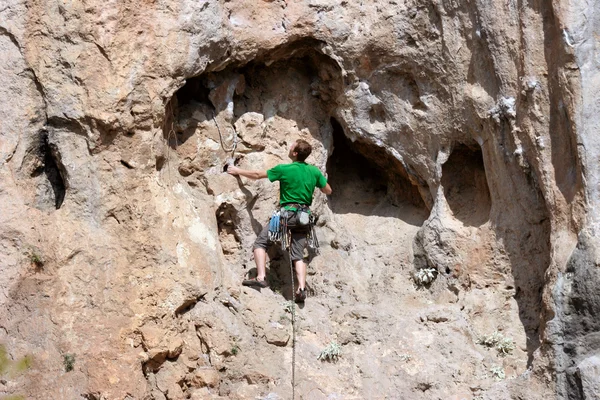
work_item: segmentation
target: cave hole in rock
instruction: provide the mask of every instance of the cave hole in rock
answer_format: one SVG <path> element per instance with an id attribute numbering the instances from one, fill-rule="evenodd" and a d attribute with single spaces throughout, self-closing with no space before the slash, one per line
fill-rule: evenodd
<path id="1" fill-rule="evenodd" d="M 454 216 L 466 226 L 480 226 L 489 220 L 491 205 L 491 199 L 486 177 L 486 173 L 482 153 L 478 145 L 475 143 L 469 146 L 462 144 L 456 145 L 447 161 L 442 165 L 442 177 L 441 182 L 447 202 Z"/>
<path id="2" fill-rule="evenodd" d="M 163 136 L 170 148 L 175 149 L 186 142 L 195 133 L 197 125 L 207 119 L 211 119 L 215 113 L 215 108 L 211 103 L 209 97 L 210 90 L 207 83 L 205 75 L 187 79 L 185 84 L 177 91 L 166 105 L 165 110 L 165 118 L 163 126 Z"/>
<path id="3" fill-rule="evenodd" d="M 185 177 L 197 177 L 210 169 L 212 175 L 205 174 L 208 194 L 212 194 L 210 187 L 215 171 L 223 171 L 225 163 L 232 161 L 244 164 L 244 159 L 263 160 L 268 163 L 290 162 L 284 155 L 291 141 L 299 137 L 311 136 L 316 140 L 322 140 L 331 114 L 337 106 L 335 101 L 342 91 L 343 81 L 341 69 L 333 59 L 321 52 L 322 41 L 305 38 L 259 53 L 255 59 L 243 64 L 232 64 L 219 71 L 207 71 L 195 77 L 188 78 L 167 104 L 165 110 L 163 137 L 169 148 L 175 151 L 168 157 L 156 157 L 156 170 L 164 169 L 165 163 L 174 161 L 180 174 Z M 249 256 L 245 235 L 252 229 L 256 235 L 260 232 L 260 224 L 267 222 L 255 220 L 251 210 L 253 203 L 249 202 L 250 223 L 240 215 L 236 215 L 233 205 L 222 204 L 216 212 L 219 235 L 225 259 L 234 265 L 246 264 L 252 277 L 254 262 Z M 289 263 L 275 245 L 269 251 L 269 279 L 272 288 L 279 289 L 286 297 L 291 279 Z M 231 147 L 235 135 L 238 139 L 235 156 L 223 148 Z"/>
<path id="4" fill-rule="evenodd" d="M 58 209 L 62 206 L 66 193 L 66 188 L 62 163 L 58 149 L 55 144 L 49 143 L 48 132 L 42 132 L 39 137 L 39 141 L 37 151 L 37 157 L 40 162 L 38 166 L 31 174 L 33 178 L 44 177 L 38 182 L 36 201 L 39 208 L 44 209 L 49 209 L 53 208 Z"/>
<path id="5" fill-rule="evenodd" d="M 412 225 L 421 226 L 429 212 L 422 199 L 416 186 L 411 183 L 402 164 L 381 147 L 358 140 L 354 142 L 347 138 L 341 125 L 335 118 L 330 118 L 333 133 L 334 149 L 327 163 L 328 179 L 334 191 L 331 197 L 330 206 L 333 212 L 341 214 L 352 213 L 367 215 L 376 215 L 390 217 L 397 217 Z"/>
<path id="6" fill-rule="evenodd" d="M 244 76 L 245 87 L 244 91 L 234 96 L 234 114 L 236 119 L 247 118 L 253 115 L 259 115 L 264 119 L 262 132 L 247 135 L 247 145 L 256 150 L 263 150 L 273 132 L 287 131 L 289 136 L 294 140 L 300 132 L 308 133 L 316 139 L 321 140 L 321 128 L 328 123 L 329 116 L 337 106 L 336 100 L 343 90 L 343 81 L 341 69 L 334 60 L 320 52 L 321 42 L 310 38 L 305 38 L 280 46 L 254 60 L 237 71 Z"/>
<path id="7" fill-rule="evenodd" d="M 287 129 L 292 136 L 295 131 L 308 131 L 314 138 L 319 136 L 319 126 L 327 121 L 332 109 L 336 107 L 335 100 L 342 91 L 343 81 L 341 70 L 335 61 L 320 51 L 323 42 L 310 38 L 302 38 L 261 53 L 255 59 L 243 64 L 233 64 L 220 71 L 208 71 L 195 77 L 190 77 L 166 104 L 163 128 L 163 137 L 170 148 L 177 149 L 198 132 L 198 127 L 203 126 L 202 133 L 214 141 L 213 153 L 229 153 L 224 148 L 232 148 L 234 136 L 247 148 L 257 151 L 263 151 L 270 129 Z M 236 132 L 236 125 L 242 117 L 243 132 Z M 163 168 L 164 163 L 161 158 L 157 163 L 157 169 Z M 189 175 L 189 168 L 182 173 Z M 280 121 L 273 121 L 276 116 Z"/>

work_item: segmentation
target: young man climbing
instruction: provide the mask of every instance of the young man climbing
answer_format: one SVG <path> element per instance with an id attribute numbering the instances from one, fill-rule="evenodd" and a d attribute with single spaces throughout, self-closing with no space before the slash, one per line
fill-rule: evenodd
<path id="1" fill-rule="evenodd" d="M 307 240 L 307 227 L 300 226 L 298 219 L 298 209 L 312 205 L 314 189 L 318 187 L 325 195 L 331 194 L 332 190 L 326 179 L 318 168 L 305 162 L 312 150 L 311 146 L 306 140 L 298 139 L 290 147 L 288 155 L 293 162 L 289 164 L 280 164 L 266 171 L 246 170 L 233 166 L 228 167 L 227 172 L 235 176 L 240 175 L 254 180 L 268 178 L 270 182 L 280 181 L 280 206 L 286 210 L 288 215 L 287 224 L 291 232 L 290 256 L 295 268 L 298 284 L 298 289 L 295 293 L 295 302 L 303 302 L 306 298 L 306 266 L 303 260 L 303 255 Z M 267 224 L 256 239 L 253 248 L 253 252 L 257 270 L 256 278 L 243 281 L 243 286 L 268 287 L 266 280 L 266 251 L 269 244 L 269 224 Z"/>

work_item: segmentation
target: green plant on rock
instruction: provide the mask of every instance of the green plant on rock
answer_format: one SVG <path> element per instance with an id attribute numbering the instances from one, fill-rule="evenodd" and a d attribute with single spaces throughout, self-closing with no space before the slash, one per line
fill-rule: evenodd
<path id="1" fill-rule="evenodd" d="M 515 344 L 511 338 L 503 338 L 496 346 L 497 351 L 502 355 L 506 355 L 511 353 L 515 348 Z"/>
<path id="2" fill-rule="evenodd" d="M 293 309 L 294 305 L 293 301 L 290 300 L 283 303 L 284 309 L 284 311 L 290 314 L 291 314 Z"/>
<path id="3" fill-rule="evenodd" d="M 28 252 L 28 254 L 29 260 L 34 267 L 39 269 L 43 267 L 44 265 L 44 259 L 39 249 L 35 248 L 30 248 Z"/>
<path id="4" fill-rule="evenodd" d="M 33 360 L 32 356 L 28 355 L 25 356 L 19 360 L 13 363 L 13 369 L 15 373 L 21 373 L 29 369 L 31 366 Z"/>
<path id="5" fill-rule="evenodd" d="M 232 346 L 230 350 L 230 354 L 234 356 L 235 356 L 240 352 L 240 348 L 238 344 L 239 340 L 239 338 L 237 337 L 233 337 L 233 341 Z"/>
<path id="6" fill-rule="evenodd" d="M 491 373 L 493 378 L 498 381 L 506 379 L 505 378 L 505 373 L 504 369 L 500 366 L 493 366 L 490 370 Z"/>
<path id="7" fill-rule="evenodd" d="M 8 370 L 10 366 L 11 362 L 6 351 L 5 347 L 2 345 L 0 345 L 0 376 L 3 376 Z"/>
<path id="8" fill-rule="evenodd" d="M 495 332 L 489 335 L 484 335 L 478 338 L 477 343 L 490 348 L 494 347 L 498 342 L 504 338 L 502 334 L 501 334 L 497 331 L 495 331 Z"/>
<path id="9" fill-rule="evenodd" d="M 499 354 L 503 356 L 511 353 L 515 349 L 515 345 L 512 339 L 504 337 L 500 332 L 497 331 L 489 335 L 485 335 L 478 338 L 477 343 L 485 346 L 491 348 L 495 348 Z"/>
<path id="10" fill-rule="evenodd" d="M 414 274 L 413 278 L 415 282 L 418 286 L 424 286 L 429 284 L 436 278 L 437 274 L 437 270 L 434 268 L 421 268 Z"/>
<path id="11" fill-rule="evenodd" d="M 31 355 L 27 355 L 20 359 L 15 361 L 10 360 L 6 348 L 2 345 L 0 345 L 0 376 L 3 376 L 7 374 L 14 376 L 20 374 L 24 372 L 30 368 L 33 361 L 33 357 Z"/>
<path id="12" fill-rule="evenodd" d="M 341 347 L 336 341 L 331 341 L 327 347 L 321 351 L 318 357 L 318 360 L 325 361 L 334 362 L 338 360 L 342 353 L 341 351 Z"/>
<path id="13" fill-rule="evenodd" d="M 75 359 L 75 355 L 73 354 L 68 353 L 63 355 L 63 363 L 65 370 L 65 372 L 69 372 L 73 370 L 74 369 Z"/>

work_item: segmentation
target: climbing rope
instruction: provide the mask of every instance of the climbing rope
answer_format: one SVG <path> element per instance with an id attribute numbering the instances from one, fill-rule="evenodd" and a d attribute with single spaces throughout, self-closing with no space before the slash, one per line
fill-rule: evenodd
<path id="1" fill-rule="evenodd" d="M 294 274 L 293 261 L 291 257 L 291 252 L 289 249 L 291 248 L 291 234 L 289 231 L 287 237 L 289 238 L 290 242 L 288 246 L 288 254 L 290 261 L 290 265 L 292 288 L 292 350 L 292 400 L 295 400 L 295 352 L 296 336 L 295 313 L 295 291 Z"/>
<path id="2" fill-rule="evenodd" d="M 231 158 L 234 158 L 235 151 L 237 146 L 237 131 L 236 133 L 234 128 L 233 130 L 234 134 L 233 143 L 231 149 L 226 149 L 221 131 L 219 126 L 215 117 L 215 116 L 214 112 L 212 118 L 217 128 L 219 134 L 220 142 L 222 149 L 227 153 L 231 152 Z"/>
<path id="3" fill-rule="evenodd" d="M 288 257 L 290 261 L 290 269 L 292 288 L 292 303 L 291 307 L 292 321 L 292 379 L 292 400 L 295 400 L 295 355 L 296 335 L 295 312 L 295 291 L 294 270 L 293 261 L 291 255 L 291 232 L 288 228 L 287 223 L 288 215 L 286 210 L 282 208 L 280 218 L 281 216 L 281 246 L 283 251 L 287 251 Z"/>

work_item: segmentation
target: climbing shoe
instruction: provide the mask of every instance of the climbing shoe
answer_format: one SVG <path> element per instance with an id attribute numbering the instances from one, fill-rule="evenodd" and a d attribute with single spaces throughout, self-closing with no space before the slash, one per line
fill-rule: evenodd
<path id="1" fill-rule="evenodd" d="M 264 288 L 268 287 L 268 282 L 265 280 L 260 281 L 255 278 L 251 278 L 253 279 L 248 279 L 243 281 L 242 284 L 244 286 Z"/>
<path id="2" fill-rule="evenodd" d="M 295 294 L 295 302 L 298 303 L 304 303 L 306 299 L 307 295 L 307 293 L 306 289 L 298 289 L 300 290 L 296 293 Z"/>

